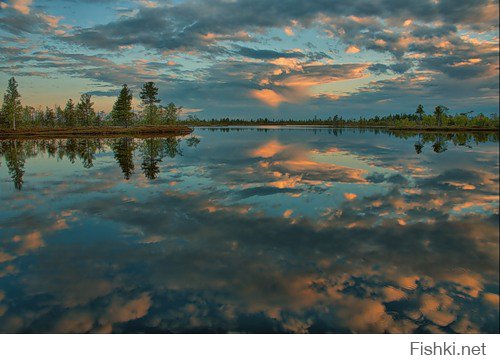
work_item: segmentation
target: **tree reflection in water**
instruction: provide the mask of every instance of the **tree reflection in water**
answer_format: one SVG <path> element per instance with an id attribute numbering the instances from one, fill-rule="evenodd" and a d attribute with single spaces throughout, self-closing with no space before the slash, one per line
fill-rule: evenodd
<path id="1" fill-rule="evenodd" d="M 183 138 L 177 137 L 138 139 L 127 137 L 123 138 L 111 139 L 88 138 L 24 140 L 0 140 L 0 155 L 4 160 L 15 188 L 21 190 L 24 182 L 25 162 L 29 159 L 44 154 L 59 160 L 67 159 L 73 164 L 77 159 L 81 161 L 84 168 L 89 169 L 94 167 L 94 161 L 98 153 L 102 153 L 108 150 L 112 151 L 115 159 L 123 174 L 124 180 L 129 180 L 135 171 L 134 158 L 136 151 L 142 160 L 141 169 L 145 177 L 150 180 L 156 179 L 160 172 L 160 164 L 165 157 L 174 158 L 182 155 L 181 142 Z M 201 140 L 195 137 L 186 138 L 186 147 L 196 147 Z"/>
<path id="2" fill-rule="evenodd" d="M 141 158 L 141 169 L 144 176 L 149 180 L 156 180 L 160 172 L 160 165 L 165 157 L 174 158 L 182 155 L 181 141 L 184 140 L 187 147 L 195 149 L 201 140 L 194 136 L 189 138 L 175 137 L 139 139 L 128 137 L 112 139 L 88 138 L 56 139 L 24 140 L 0 140 L 0 156 L 4 158 L 15 188 L 21 191 L 25 170 L 25 163 L 27 159 L 36 157 L 40 152 L 51 157 L 56 157 L 60 160 L 67 158 L 72 164 L 79 158 L 84 168 L 91 169 L 97 153 L 101 153 L 109 149 L 114 153 L 114 158 L 121 169 L 125 180 L 129 180 L 135 171 L 134 156 L 136 150 Z M 417 137 L 414 147 L 416 154 L 422 154 L 425 150 L 425 146 L 429 143 L 434 153 L 444 153 L 448 148 L 448 143 L 458 146 L 471 148 L 475 145 L 487 142 L 498 142 L 498 134 L 485 132 L 473 133 L 419 133 L 404 131 L 369 130 L 375 134 L 384 133 L 407 140 Z M 328 129 L 329 133 L 337 136 L 342 134 L 342 129 Z M 364 129 L 358 129 L 361 134 L 369 131 Z M 226 129 L 216 129 L 222 131 L 230 131 Z M 238 130 L 237 127 L 230 130 Z M 268 129 L 257 129 L 264 131 Z"/>
<path id="3" fill-rule="evenodd" d="M 24 146 L 22 142 L 15 140 L 0 143 L 0 154 L 4 156 L 7 167 L 15 187 L 18 191 L 22 189 L 23 182 L 23 178 L 25 171 L 24 167 L 28 154 L 24 149 Z"/>

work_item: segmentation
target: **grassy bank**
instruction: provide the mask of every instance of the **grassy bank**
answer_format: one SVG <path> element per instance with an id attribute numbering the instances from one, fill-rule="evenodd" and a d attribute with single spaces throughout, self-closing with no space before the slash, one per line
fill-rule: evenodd
<path id="1" fill-rule="evenodd" d="M 114 127 L 110 126 L 102 127 L 77 127 L 71 128 L 67 127 L 45 128 L 41 127 L 33 128 L 21 128 L 16 130 L 8 129 L 0 129 L 0 139 L 20 138 L 53 137 L 108 137 L 131 136 L 159 136 L 188 135 L 194 130 L 186 125 L 159 125 L 157 126 L 143 126 L 121 127 Z"/>

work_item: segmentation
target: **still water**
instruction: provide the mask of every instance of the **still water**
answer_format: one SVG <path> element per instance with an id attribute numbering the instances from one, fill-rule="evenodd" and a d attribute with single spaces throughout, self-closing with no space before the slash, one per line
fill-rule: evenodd
<path id="1" fill-rule="evenodd" d="M 498 135 L 391 134 L 371 131 L 298 128 L 198 128 L 191 136 L 150 139 L 106 139 L 0 140 L 0 332 L 57 333 L 147 332 L 352 333 L 468 332 L 499 333 L 499 214 Z"/>

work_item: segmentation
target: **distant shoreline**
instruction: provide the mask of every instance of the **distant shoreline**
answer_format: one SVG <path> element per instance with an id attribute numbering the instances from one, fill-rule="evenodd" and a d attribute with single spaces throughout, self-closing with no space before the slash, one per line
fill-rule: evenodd
<path id="1" fill-rule="evenodd" d="M 192 124 L 168 125 L 119 127 L 111 126 L 100 127 L 48 128 L 21 128 L 16 130 L 8 129 L 0 129 L 0 140 L 5 139 L 22 139 L 45 138 L 100 137 L 107 138 L 132 136 L 151 137 L 172 136 L 170 135 L 181 136 L 191 134 L 195 127 L 204 128 L 249 127 L 266 127 L 309 128 L 342 129 L 378 129 L 392 131 L 427 132 L 499 132 L 499 128 L 483 127 L 438 127 L 434 126 L 416 127 L 402 127 L 378 125 L 335 125 L 300 123 L 279 123 L 275 124 L 269 123 L 252 123 L 248 123 L 222 124 L 212 124 L 208 123 L 204 125 L 200 123 Z"/>
<path id="2" fill-rule="evenodd" d="M 43 137 L 51 138 L 56 137 L 95 137 L 146 136 L 156 137 L 161 136 L 169 136 L 173 135 L 178 136 L 187 135 L 193 132 L 192 128 L 185 125 L 163 125 L 161 126 L 142 126 L 120 127 L 86 127 L 64 128 L 30 128 L 32 129 L 23 128 L 15 130 L 7 129 L 0 129 L 0 139 L 32 138 Z"/>
<path id="3" fill-rule="evenodd" d="M 316 124 L 300 123 L 294 124 L 287 123 L 289 124 L 255 123 L 236 123 L 232 124 L 228 123 L 222 124 L 211 124 L 207 123 L 206 125 L 200 124 L 185 124 L 191 127 L 215 127 L 213 128 L 222 127 L 309 127 L 320 128 L 343 129 L 381 129 L 395 131 L 433 132 L 499 132 L 500 128 L 482 127 L 439 127 L 435 126 L 413 127 L 405 127 L 377 125 L 338 125 Z"/>

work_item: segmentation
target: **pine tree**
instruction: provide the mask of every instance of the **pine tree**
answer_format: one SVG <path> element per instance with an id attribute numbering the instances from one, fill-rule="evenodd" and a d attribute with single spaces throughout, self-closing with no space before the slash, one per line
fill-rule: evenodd
<path id="1" fill-rule="evenodd" d="M 60 106 L 58 105 L 56 108 L 55 112 L 56 120 L 56 125 L 59 126 L 64 126 L 64 112 Z"/>
<path id="2" fill-rule="evenodd" d="M 449 110 L 446 106 L 440 105 L 439 105 L 435 107 L 434 115 L 436 118 L 439 127 L 440 126 L 442 125 L 442 119 L 444 114 Z"/>
<path id="3" fill-rule="evenodd" d="M 22 117 L 22 112 L 21 97 L 18 91 L 18 84 L 13 76 L 9 81 L 7 90 L 4 96 L 3 104 L 1 109 L 2 119 L 6 120 L 9 125 L 15 130 L 17 125 Z"/>
<path id="4" fill-rule="evenodd" d="M 45 126 L 52 127 L 54 127 L 56 123 L 56 115 L 53 110 L 53 109 L 46 107 L 44 119 L 45 121 Z"/>
<path id="5" fill-rule="evenodd" d="M 419 104 L 416 110 L 416 114 L 419 115 L 419 120 L 422 121 L 423 117 L 423 116 L 425 113 L 424 111 L 424 107 L 420 104 Z"/>
<path id="6" fill-rule="evenodd" d="M 131 122 L 133 117 L 132 106 L 132 100 L 133 96 L 130 90 L 126 84 L 124 84 L 116 101 L 114 104 L 113 109 L 111 114 L 112 118 L 113 124 L 118 125 L 123 125 L 127 128 Z"/>
<path id="7" fill-rule="evenodd" d="M 77 120 L 80 125 L 87 126 L 91 126 L 95 120 L 96 115 L 93 106 L 93 102 L 91 102 L 91 94 L 82 94 L 79 102 L 77 106 Z"/>
<path id="8" fill-rule="evenodd" d="M 66 104 L 64 111 L 63 110 L 64 119 L 66 126 L 75 126 L 76 122 L 76 114 L 75 107 L 74 103 L 72 99 L 69 99 Z"/>
<path id="9" fill-rule="evenodd" d="M 161 100 L 157 98 L 158 94 L 158 89 L 154 82 L 145 82 L 141 90 L 140 97 L 142 101 L 146 114 L 146 119 L 147 123 L 151 124 L 156 121 L 157 113 L 158 108 L 156 104 L 160 104 Z"/>

